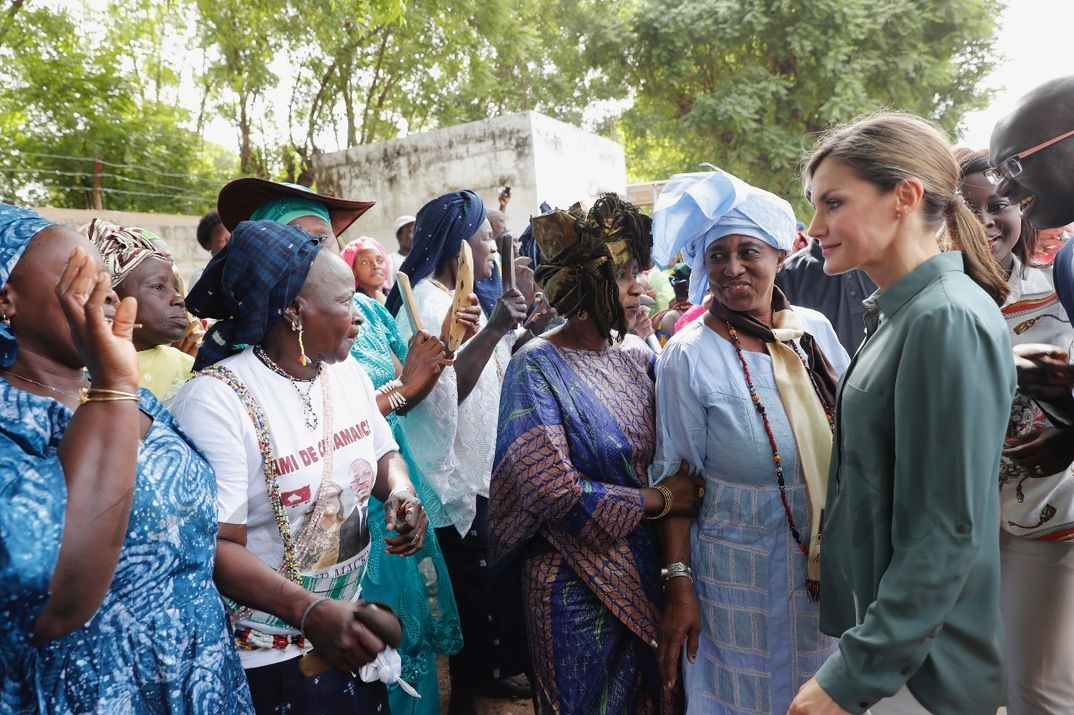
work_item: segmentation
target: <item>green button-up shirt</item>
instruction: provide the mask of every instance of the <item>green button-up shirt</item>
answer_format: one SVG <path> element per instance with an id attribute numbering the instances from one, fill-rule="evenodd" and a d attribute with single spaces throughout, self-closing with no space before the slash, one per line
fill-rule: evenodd
<path id="1" fill-rule="evenodd" d="M 944 715 L 992 713 L 1006 700 L 999 605 L 998 484 L 999 459 L 1016 381 L 1009 334 L 997 305 L 963 272 L 962 253 L 952 252 L 930 258 L 877 296 L 882 320 L 859 350 L 841 381 L 822 541 L 821 630 L 841 639 L 839 649 L 815 676 L 824 691 L 849 712 L 859 713 L 905 686 L 929 712 Z"/>

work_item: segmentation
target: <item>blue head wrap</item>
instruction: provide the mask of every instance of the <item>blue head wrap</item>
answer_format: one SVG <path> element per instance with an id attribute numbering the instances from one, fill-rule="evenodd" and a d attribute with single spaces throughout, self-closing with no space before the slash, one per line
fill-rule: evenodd
<path id="1" fill-rule="evenodd" d="M 32 239 L 38 232 L 55 224 L 29 209 L 6 204 L 0 204 L 0 288 L 7 283 L 14 268 Z M 5 320 L 0 323 L 0 367 L 7 368 L 15 362 L 17 351 L 17 341 L 9 323 Z"/>
<path id="2" fill-rule="evenodd" d="M 191 289 L 186 300 L 187 309 L 199 317 L 219 320 L 207 333 L 195 363 L 195 371 L 211 365 L 249 345 L 259 343 L 270 328 L 282 318 L 284 311 L 298 295 L 321 244 L 320 239 L 298 228 L 267 221 L 245 221 L 238 224 L 228 244 L 209 262 L 197 283 Z"/>
<path id="3" fill-rule="evenodd" d="M 418 211 L 416 218 L 411 251 L 398 270 L 408 275 L 413 285 L 432 274 L 444 261 L 455 258 L 459 252 L 462 242 L 474 234 L 486 218 L 485 208 L 481 199 L 471 190 L 462 190 L 443 195 L 429 202 Z M 392 289 L 388 297 L 386 306 L 390 313 L 396 314 L 401 304 L 401 295 L 397 286 Z"/>
<path id="4" fill-rule="evenodd" d="M 673 176 L 658 197 L 653 214 L 653 256 L 656 264 L 667 267 L 680 251 L 690 267 L 690 302 L 701 305 L 709 284 L 704 258 L 706 246 L 727 235 L 743 235 L 756 238 L 779 250 L 790 252 L 795 236 L 795 218 L 789 203 L 769 192 L 756 188 L 717 168 L 711 172 L 679 174 Z"/>

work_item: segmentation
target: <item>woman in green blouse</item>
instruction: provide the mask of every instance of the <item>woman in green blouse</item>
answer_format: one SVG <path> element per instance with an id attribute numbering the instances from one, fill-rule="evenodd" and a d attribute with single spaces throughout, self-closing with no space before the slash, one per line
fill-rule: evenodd
<path id="1" fill-rule="evenodd" d="M 789 715 L 843 713 L 928 713 L 954 715 L 994 713 L 1005 700 L 999 603 L 998 500 L 996 478 L 1015 379 L 1009 332 L 997 306 L 1006 296 L 1006 284 L 989 254 L 983 230 L 957 194 L 959 169 L 948 141 L 932 124 L 911 115 L 883 113 L 834 130 L 820 139 L 805 169 L 806 192 L 816 211 L 808 233 L 819 240 L 829 275 L 860 267 L 880 288 L 867 302 L 866 337 L 840 384 L 823 535 L 824 549 L 821 564 L 821 630 L 841 638 L 839 649 L 799 691 Z"/>

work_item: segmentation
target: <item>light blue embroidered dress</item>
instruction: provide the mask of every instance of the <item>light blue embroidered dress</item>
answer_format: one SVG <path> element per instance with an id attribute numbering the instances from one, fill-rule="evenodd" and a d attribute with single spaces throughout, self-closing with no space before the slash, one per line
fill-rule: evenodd
<path id="1" fill-rule="evenodd" d="M 808 680 L 835 649 L 838 641 L 820 633 L 818 604 L 809 601 L 806 591 L 806 560 L 791 536 L 777 485 L 770 442 L 748 391 L 742 367 L 733 345 L 698 320 L 676 333 L 662 352 L 657 367 L 657 452 L 653 476 L 663 478 L 678 470 L 682 458 L 705 473 L 706 493 L 702 510 L 691 531 L 691 561 L 702 621 L 700 648 L 694 665 L 683 659 L 688 712 L 709 715 L 783 715 L 799 687 Z M 785 471 L 786 491 L 800 533 L 810 534 L 810 508 L 791 429 L 773 377 L 771 358 L 767 353 L 744 352 L 753 382 L 768 415 Z M 795 312 L 840 375 L 850 362 L 828 321 L 815 311 L 795 307 Z"/>
<path id="2" fill-rule="evenodd" d="M 59 402 L 21 391 L 0 379 L 0 626 L 6 635 L 0 642 L 0 712 L 31 713 L 103 712 L 114 713 L 252 713 L 245 677 L 230 639 L 223 605 L 212 580 L 216 536 L 215 481 L 211 467 L 180 432 L 172 416 L 149 392 L 142 390 L 141 409 L 154 420 L 140 447 L 130 519 L 112 585 L 99 610 L 84 628 L 35 648 L 29 644 L 32 629 L 46 600 L 63 530 L 66 486 L 56 451 L 73 413 Z"/>

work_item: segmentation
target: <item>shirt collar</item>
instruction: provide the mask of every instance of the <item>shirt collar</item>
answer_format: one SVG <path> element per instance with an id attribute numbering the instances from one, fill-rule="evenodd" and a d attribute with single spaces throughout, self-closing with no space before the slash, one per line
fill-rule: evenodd
<path id="1" fill-rule="evenodd" d="M 887 318 L 892 316 L 923 289 L 943 274 L 950 272 L 964 272 L 963 255 L 958 251 L 949 251 L 929 258 L 876 297 L 881 311 Z"/>

